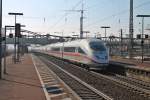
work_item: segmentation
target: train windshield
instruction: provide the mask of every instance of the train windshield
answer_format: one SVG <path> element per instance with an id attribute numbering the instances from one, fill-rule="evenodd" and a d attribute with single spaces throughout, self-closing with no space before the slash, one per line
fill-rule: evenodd
<path id="1" fill-rule="evenodd" d="M 90 42 L 89 44 L 91 49 L 95 51 L 106 51 L 106 49 L 103 43 L 101 42 Z"/>

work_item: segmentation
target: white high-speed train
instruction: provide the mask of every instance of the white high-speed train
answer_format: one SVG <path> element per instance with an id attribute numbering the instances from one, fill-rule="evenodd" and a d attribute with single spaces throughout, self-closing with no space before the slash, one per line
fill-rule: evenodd
<path id="1" fill-rule="evenodd" d="M 57 43 L 44 46 L 35 48 L 34 46 L 33 50 L 35 51 L 39 51 L 43 53 L 44 53 L 61 58 L 65 59 L 66 60 L 70 60 L 68 61 L 75 62 L 81 64 L 90 69 L 95 69 L 102 70 L 106 68 L 109 64 L 109 55 L 107 47 L 106 47 L 104 42 L 98 39 L 82 39 L 78 40 L 70 41 L 62 43 Z"/>

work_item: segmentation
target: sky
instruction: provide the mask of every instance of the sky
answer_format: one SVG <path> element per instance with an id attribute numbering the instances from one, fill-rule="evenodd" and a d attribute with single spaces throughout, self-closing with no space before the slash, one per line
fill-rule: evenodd
<path id="1" fill-rule="evenodd" d="M 3 27 L 6 25 L 14 25 L 14 16 L 11 16 L 7 14 L 10 12 L 20 12 L 24 14 L 23 16 L 17 16 L 17 23 L 22 23 L 20 24 L 27 26 L 23 28 L 34 32 L 40 32 L 41 34 L 45 34 L 49 33 L 50 34 L 61 35 L 63 31 L 65 36 L 77 35 L 80 31 L 80 19 L 81 13 L 76 11 L 77 10 L 81 10 L 82 6 L 82 1 L 84 5 L 84 7 L 83 5 L 84 13 L 84 17 L 83 30 L 87 31 L 91 32 L 86 35 L 94 36 L 95 34 L 99 34 L 104 37 L 104 29 L 99 28 L 102 26 L 110 26 L 111 28 L 107 30 L 107 36 L 114 35 L 119 36 L 119 31 L 122 27 L 124 35 L 128 34 L 129 26 L 129 6 L 130 0 L 77 0 L 3 0 Z M 134 33 L 135 35 L 140 33 L 141 31 L 141 18 L 137 18 L 136 15 L 141 14 L 150 14 L 150 0 L 134 0 Z M 150 18 L 145 18 L 145 28 L 150 28 Z M 150 33 L 147 31 L 145 31 L 145 33 Z"/>

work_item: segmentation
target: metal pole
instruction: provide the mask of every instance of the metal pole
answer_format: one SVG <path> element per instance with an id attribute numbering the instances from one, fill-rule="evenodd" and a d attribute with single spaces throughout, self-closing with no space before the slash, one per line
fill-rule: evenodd
<path id="1" fill-rule="evenodd" d="M 21 32 L 22 36 L 21 39 L 20 43 L 21 41 L 21 52 L 20 50 L 21 54 L 22 57 L 23 53 L 23 32 Z"/>
<path id="2" fill-rule="evenodd" d="M 17 60 L 19 63 L 20 59 L 20 54 L 19 56 L 20 52 L 20 46 L 18 45 L 20 45 L 19 41 L 19 37 L 17 37 Z"/>
<path id="3" fill-rule="evenodd" d="M 0 0 L 0 79 L 2 79 L 2 72 L 3 74 L 2 69 L 2 30 L 1 32 L 2 28 L 2 0 Z"/>
<path id="4" fill-rule="evenodd" d="M 108 26 L 102 26 L 100 27 L 105 29 L 105 35 L 104 39 L 105 37 L 105 43 L 106 41 L 106 33 L 107 35 L 106 30 L 106 29 L 111 27 Z"/>
<path id="5" fill-rule="evenodd" d="M 106 40 L 106 27 L 105 29 L 105 42 Z"/>
<path id="6" fill-rule="evenodd" d="M 14 34 L 14 43 L 15 41 L 14 46 L 14 63 L 16 63 L 16 36 Z M 16 24 L 16 14 L 15 16 L 15 26 Z M 16 30 L 15 33 L 16 35 Z"/>
<path id="7" fill-rule="evenodd" d="M 133 0 L 130 0 L 130 14 L 129 27 L 129 33 L 130 43 L 129 50 L 129 54 L 130 60 L 133 56 Z"/>
<path id="8" fill-rule="evenodd" d="M 62 40 L 63 44 L 62 51 L 62 60 L 64 55 L 63 53 L 64 51 L 64 46 L 63 35 L 63 31 L 62 33 Z"/>
<path id="9" fill-rule="evenodd" d="M 82 40 L 83 36 L 83 10 L 81 10 L 81 14 L 80 21 L 80 37 Z"/>
<path id="10" fill-rule="evenodd" d="M 14 63 L 16 63 L 16 52 L 17 54 L 16 50 L 17 52 L 16 47 L 17 43 L 16 45 L 17 40 L 16 42 L 16 36 L 15 36 L 14 40 L 15 38 L 14 49 Z M 19 15 L 23 15 L 23 13 L 7 13 L 10 15 L 14 15 L 15 17 L 15 27 L 16 25 L 16 16 Z M 16 31 L 15 34 L 16 35 Z M 17 58 L 17 60 L 18 60 L 18 59 Z"/>
<path id="11" fill-rule="evenodd" d="M 141 57 L 142 55 L 142 64 L 144 60 L 144 56 L 143 58 L 144 54 L 144 17 L 150 17 L 150 15 L 138 15 L 135 17 L 142 17 L 142 33 L 141 42 L 141 46 L 142 52 L 141 50 L 142 54 Z"/>
<path id="12" fill-rule="evenodd" d="M 142 39 L 141 43 L 142 49 L 142 64 L 143 62 L 144 58 L 143 60 L 144 56 L 143 58 L 144 50 L 144 17 L 142 17 Z"/>
<path id="13" fill-rule="evenodd" d="M 5 25 L 5 41 L 4 45 L 5 43 L 4 48 L 4 74 L 6 74 L 7 73 L 6 68 L 6 39 L 7 39 L 6 35 L 7 27 Z"/>
<path id="14" fill-rule="evenodd" d="M 123 46 L 123 39 L 122 34 L 123 36 L 122 32 L 122 28 L 121 31 L 121 56 L 123 56 L 123 50 L 122 52 Z"/>
<path id="15" fill-rule="evenodd" d="M 111 42 L 112 38 L 110 35 L 109 39 L 110 39 L 109 47 L 110 45 L 109 53 L 111 57 L 112 53 L 111 55 L 111 50 L 112 46 L 111 48 L 112 44 L 111 46 L 112 40 Z"/>
<path id="16" fill-rule="evenodd" d="M 84 14 L 83 5 L 83 0 L 82 1 L 82 7 L 80 20 L 80 37 L 82 40 L 83 36 L 83 12 Z"/>

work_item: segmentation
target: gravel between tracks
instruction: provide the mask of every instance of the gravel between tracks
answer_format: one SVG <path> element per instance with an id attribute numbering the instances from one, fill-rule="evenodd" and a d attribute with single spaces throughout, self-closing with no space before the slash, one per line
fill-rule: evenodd
<path id="1" fill-rule="evenodd" d="M 51 61 L 59 66 L 65 70 L 79 78 L 88 84 L 101 91 L 111 97 L 115 99 L 113 100 L 150 100 L 150 99 L 147 98 L 134 92 L 130 90 L 128 90 L 124 87 L 123 87 L 112 81 L 105 79 L 101 77 L 95 76 L 89 72 L 83 69 L 79 68 L 74 65 L 67 62 L 61 61 L 63 60 L 58 60 L 57 58 L 51 57 L 47 55 L 44 55 L 44 56 L 46 59 Z M 43 56 L 42 54 L 41 56 Z"/>

